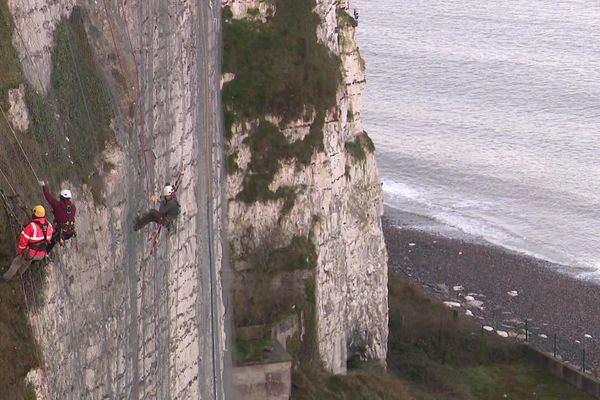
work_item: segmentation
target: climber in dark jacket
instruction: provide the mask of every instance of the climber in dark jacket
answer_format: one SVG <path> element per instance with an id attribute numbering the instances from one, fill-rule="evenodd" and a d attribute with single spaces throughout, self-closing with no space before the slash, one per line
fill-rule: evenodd
<path id="1" fill-rule="evenodd" d="M 175 191 L 174 187 L 170 185 L 166 185 L 163 190 L 162 197 L 158 210 L 152 209 L 141 215 L 136 217 L 134 223 L 134 230 L 137 231 L 139 230 L 149 223 L 152 222 L 165 225 L 169 228 L 180 212 L 180 206 L 175 196 Z"/>
<path id="2" fill-rule="evenodd" d="M 54 232 L 51 243 L 48 247 L 47 252 L 49 253 L 58 242 L 62 246 L 65 241 L 76 235 L 75 225 L 76 207 L 72 201 L 72 192 L 68 189 L 63 189 L 60 193 L 59 199 L 54 198 L 49 191 L 44 181 L 40 181 L 39 183 L 42 188 L 45 199 L 49 203 L 52 208 L 54 219 Z"/>

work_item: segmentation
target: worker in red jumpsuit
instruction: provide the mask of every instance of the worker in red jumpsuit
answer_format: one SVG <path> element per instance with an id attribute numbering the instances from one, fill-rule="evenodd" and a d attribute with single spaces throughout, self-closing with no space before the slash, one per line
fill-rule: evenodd
<path id="1" fill-rule="evenodd" d="M 54 230 L 52 224 L 48 223 L 45 217 L 45 211 L 44 207 L 40 205 L 36 205 L 32 211 L 32 218 L 24 228 L 21 233 L 17 249 L 16 251 L 17 255 L 12 262 L 10 268 L 2 277 L 2 281 L 9 281 L 17 274 L 21 275 L 25 272 L 33 261 L 43 260 L 47 253 L 47 247 L 50 243 Z"/>
<path id="2" fill-rule="evenodd" d="M 39 181 L 39 183 L 42 188 L 45 199 L 51 205 L 54 216 L 54 233 L 52 237 L 52 240 L 46 252 L 49 253 L 58 242 L 62 246 L 65 241 L 76 235 L 75 226 L 76 207 L 72 201 L 72 192 L 68 189 L 62 189 L 59 195 L 59 199 L 55 199 L 49 191 L 44 181 Z"/>

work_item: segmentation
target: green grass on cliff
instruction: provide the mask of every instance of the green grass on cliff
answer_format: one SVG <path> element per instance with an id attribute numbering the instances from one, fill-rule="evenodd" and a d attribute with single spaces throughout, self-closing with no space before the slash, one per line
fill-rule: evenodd
<path id="1" fill-rule="evenodd" d="M 13 284 L 0 284 L 0 397 L 4 399 L 20 399 L 35 400 L 35 395 L 31 387 L 25 383 L 25 377 L 30 369 L 37 367 L 42 363 L 36 352 L 36 345 L 26 315 L 28 304 L 18 282 Z M 18 55 L 12 44 L 14 25 L 5 0 L 0 0 L 0 106 L 5 112 L 8 106 L 7 95 L 9 89 L 18 87 L 24 80 Z M 11 132 L 3 117 L 0 118 L 0 167 L 10 180 L 13 170 L 26 168 L 15 157 L 17 151 L 14 141 L 9 140 Z M 16 232 L 11 227 L 3 207 L 0 211 L 0 273 L 4 273 L 15 253 L 16 242 L 15 238 Z M 0 179 L 0 189 L 8 195 L 12 195 L 9 183 L 19 191 L 27 186 L 27 182 L 19 178 L 7 183 L 3 175 Z"/>
<path id="2" fill-rule="evenodd" d="M 29 113 L 30 122 L 28 131 L 24 133 L 18 132 L 18 142 L 4 119 L 0 117 L 0 142 L 4 151 L 0 154 L 0 167 L 17 190 L 22 202 L 28 207 L 43 200 L 32 167 L 40 178 L 49 182 L 52 189 L 57 189 L 60 182 L 67 179 L 73 182 L 98 183 L 97 156 L 111 138 L 110 121 L 113 114 L 111 100 L 100 76 L 83 25 L 83 18 L 77 6 L 68 20 L 63 21 L 57 26 L 54 37 L 55 46 L 52 56 L 51 88 L 46 96 L 39 94 L 26 82 L 16 82 L 10 85 L 25 84 L 25 100 Z M 101 202 L 101 183 L 91 187 L 96 201 Z M 12 46 L 8 37 L 0 37 L 0 47 Z M 0 188 L 11 191 L 3 176 L 0 181 Z M 15 57 L 11 64 L 20 72 L 20 62 Z M 27 155 L 26 159 L 21 146 Z M 0 92 L 3 97 L 6 92 Z"/>
<path id="3" fill-rule="evenodd" d="M 57 26 L 54 34 L 55 46 L 52 57 L 53 69 L 51 78 L 54 95 L 57 101 L 62 124 L 60 134 L 68 139 L 65 144 L 70 151 L 58 151 L 64 157 L 71 155 L 66 161 L 72 163 L 72 168 L 83 183 L 91 184 L 95 201 L 102 202 L 101 194 L 102 182 L 95 164 L 98 154 L 105 149 L 107 142 L 114 139 L 110 125 L 114 113 L 110 94 L 103 81 L 85 32 L 82 11 L 76 6 L 67 21 L 63 21 Z"/>
<path id="4" fill-rule="evenodd" d="M 307 165 L 314 152 L 323 149 L 323 128 L 325 111 L 335 105 L 337 88 L 341 79 L 339 57 L 331 53 L 326 46 L 318 42 L 316 35 L 319 17 L 313 12 L 315 1 L 274 0 L 276 13 L 264 23 L 258 21 L 232 20 L 231 10 L 225 8 L 223 14 L 224 23 L 223 30 L 223 71 L 233 73 L 236 78 L 224 85 L 223 96 L 226 139 L 231 139 L 233 121 L 247 119 L 262 120 L 250 128 L 248 136 L 252 159 L 238 199 L 248 203 L 285 198 L 286 209 L 293 204 L 292 190 L 273 192 L 268 187 L 279 167 L 278 161 L 295 158 L 303 165 Z M 266 115 L 275 115 L 283 118 L 284 122 L 305 117 L 315 116 L 310 132 L 304 139 L 289 144 L 277 127 L 264 121 Z M 239 171 L 233 155 L 228 160 L 228 173 Z"/>
<path id="5" fill-rule="evenodd" d="M 376 150 L 374 144 L 365 130 L 361 135 L 358 135 L 353 141 L 345 142 L 345 148 L 348 153 L 358 161 L 365 161 L 366 159 L 367 153 L 372 153 Z"/>
<path id="6" fill-rule="evenodd" d="M 338 24 L 338 25 L 341 29 L 345 29 L 349 27 L 351 27 L 355 28 L 359 25 L 356 19 L 348 14 L 345 9 L 339 8 L 336 11 L 336 16 Z"/>
<path id="7" fill-rule="evenodd" d="M 312 275 L 317 262 L 317 257 L 315 245 L 309 238 L 301 236 L 294 236 L 289 244 L 280 246 L 276 244 L 280 239 L 273 236 L 254 249 L 248 250 L 244 257 L 246 267 L 240 273 L 240 280 L 244 282 L 244 290 L 236 290 L 234 294 L 235 308 L 235 326 L 242 326 L 272 323 L 285 315 L 298 310 L 306 305 L 314 295 L 314 286 L 307 286 L 305 275 Z"/>
<path id="8" fill-rule="evenodd" d="M 257 126 L 253 127 L 252 132 L 244 141 L 249 145 L 252 155 L 243 184 L 243 189 L 238 193 L 237 198 L 247 203 L 270 200 L 285 199 L 284 210 L 289 210 L 295 198 L 295 192 L 290 188 L 280 188 L 274 192 L 268 188 L 279 168 L 280 161 L 285 160 L 296 159 L 300 164 L 305 165 L 309 163 L 315 149 L 323 150 L 323 131 L 324 119 L 323 114 L 319 114 L 310 129 L 309 134 L 302 139 L 290 144 L 278 127 L 262 119 Z"/>
<path id="9" fill-rule="evenodd" d="M 289 120 L 303 116 L 305 110 L 323 110 L 335 106 L 335 96 L 340 77 L 339 58 L 330 53 L 326 47 L 317 41 L 316 30 L 320 19 L 313 11 L 316 1 L 274 0 L 276 12 L 274 16 L 266 23 L 227 19 L 223 27 L 223 71 L 235 73 L 235 79 L 223 87 L 223 101 L 225 106 L 236 113 L 238 118 L 256 118 L 270 114 L 279 115 Z"/>
<path id="10" fill-rule="evenodd" d="M 471 321 L 459 318 L 439 301 L 428 296 L 418 287 L 402 280 L 390 271 L 389 287 L 389 330 L 387 370 L 374 363 L 350 363 L 347 376 L 332 376 L 316 368 L 299 368 L 294 372 L 292 400 L 322 399 L 327 400 L 479 400 L 531 399 L 558 400 L 592 400 L 590 396 L 551 375 L 530 362 L 528 349 L 494 336 L 481 336 L 480 326 Z"/>
<path id="11" fill-rule="evenodd" d="M 20 63 L 17 52 L 12 44 L 13 34 L 13 29 L 14 25 L 7 4 L 7 0 L 0 0 L 0 106 L 4 109 L 7 103 L 7 95 L 8 89 L 18 87 L 22 80 L 22 72 Z"/>

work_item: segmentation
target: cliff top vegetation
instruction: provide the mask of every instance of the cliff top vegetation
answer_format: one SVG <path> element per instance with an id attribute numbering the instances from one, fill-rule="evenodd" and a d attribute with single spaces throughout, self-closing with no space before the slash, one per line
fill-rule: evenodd
<path id="1" fill-rule="evenodd" d="M 283 188 L 273 193 L 268 187 L 279 167 L 279 160 L 294 159 L 306 166 L 315 150 L 323 150 L 323 131 L 325 111 L 335 105 L 336 93 L 341 77 L 339 57 L 331 53 L 328 48 L 317 40 L 316 32 L 320 19 L 314 12 L 315 0 L 305 1 L 274 0 L 275 11 L 265 22 L 241 20 L 233 20 L 231 11 L 225 7 L 223 13 L 224 23 L 223 32 L 224 51 L 223 58 L 223 71 L 233 73 L 235 78 L 223 86 L 223 96 L 226 136 L 231 139 L 233 122 L 248 119 L 258 121 L 249 129 L 247 143 L 251 150 L 252 158 L 243 183 L 243 189 L 236 198 L 247 203 L 272 200 L 285 199 L 284 210 L 292 207 L 294 199 L 294 189 Z M 263 119 L 267 114 L 282 117 L 282 124 L 302 117 L 314 120 L 310 132 L 304 139 L 289 143 L 278 128 Z M 239 171 L 235 162 L 236 152 L 228 155 L 228 173 Z"/>
<path id="2" fill-rule="evenodd" d="M 223 102 L 228 110 L 234 112 L 236 117 L 255 119 L 269 114 L 280 116 L 289 121 L 302 117 L 306 111 L 325 110 L 335 105 L 335 97 L 340 77 L 340 60 L 316 39 L 316 31 L 320 18 L 313 12 L 315 1 L 274 0 L 276 12 L 265 23 L 242 20 L 233 20 L 227 17 L 230 13 L 224 12 L 223 40 L 224 44 L 223 61 L 223 72 L 235 73 L 235 79 L 223 87 Z"/>

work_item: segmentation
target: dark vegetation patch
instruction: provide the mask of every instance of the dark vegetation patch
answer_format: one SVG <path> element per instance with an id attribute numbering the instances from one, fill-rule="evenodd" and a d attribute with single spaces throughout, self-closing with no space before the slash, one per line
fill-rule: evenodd
<path id="1" fill-rule="evenodd" d="M 358 26 L 356 19 L 349 15 L 344 9 L 340 8 L 339 7 L 336 11 L 336 16 L 338 25 L 340 29 L 344 29 L 348 27 L 354 27 L 354 28 Z"/>
<path id="2" fill-rule="evenodd" d="M 226 109 L 234 112 L 237 119 L 246 118 L 256 118 L 269 114 L 282 116 L 286 120 L 296 119 L 304 115 L 305 111 L 324 110 L 335 105 L 335 96 L 340 76 L 339 66 L 341 62 L 325 46 L 317 41 L 316 34 L 319 18 L 314 12 L 315 1 L 274 0 L 276 12 L 274 16 L 265 23 L 226 19 L 223 29 L 223 71 L 235 73 L 235 79 L 225 84 L 223 90 L 223 101 Z"/>
<path id="3" fill-rule="evenodd" d="M 247 9 L 247 11 L 248 15 L 253 16 L 258 16 L 259 14 L 260 13 L 258 8 L 256 7 L 251 7 Z"/>
<path id="4" fill-rule="evenodd" d="M 104 150 L 108 141 L 114 139 L 110 126 L 110 122 L 113 115 L 113 109 L 111 97 L 102 80 L 100 72 L 96 66 L 93 51 L 89 44 L 83 23 L 83 17 L 80 9 L 76 7 L 68 20 L 58 25 L 54 33 L 55 47 L 52 59 L 53 64 L 52 85 L 58 104 L 59 111 L 64 123 L 64 133 L 69 139 L 68 144 L 75 171 L 83 183 L 92 183 L 93 192 L 96 201 L 101 201 L 101 194 L 102 184 L 94 163 L 99 153 Z M 95 182 L 90 180 L 96 175 Z"/>
<path id="5" fill-rule="evenodd" d="M 7 104 L 7 95 L 8 89 L 15 88 L 22 82 L 23 78 L 21 67 L 17 52 L 12 43 L 14 24 L 7 5 L 7 0 L 0 0 L 0 105 L 4 110 Z"/>
<path id="6" fill-rule="evenodd" d="M 230 6 L 224 6 L 222 10 L 222 20 L 225 22 L 230 22 L 233 17 L 233 13 Z"/>
<path id="7" fill-rule="evenodd" d="M 261 361 L 266 358 L 269 351 L 272 347 L 272 340 L 268 338 L 259 338 L 261 339 L 245 340 L 236 340 L 235 345 L 234 360 L 236 366 L 244 363 Z"/>
<path id="8" fill-rule="evenodd" d="M 41 355 L 39 355 L 26 315 L 27 311 L 31 306 L 25 299 L 32 300 L 35 292 L 29 282 L 30 273 L 25 273 L 23 280 L 26 284 L 22 286 L 19 280 L 10 284 L 4 284 L 0 292 L 0 366 L 2 370 L 0 374 L 0 384 L 2 388 L 2 398 L 11 399 L 35 399 L 35 395 L 31 387 L 25 384 L 25 377 L 29 371 L 42 365 Z M 25 289 L 27 296 L 23 294 Z"/>
<path id="9" fill-rule="evenodd" d="M 31 387 L 25 383 L 25 377 L 30 370 L 39 367 L 41 363 L 27 317 L 27 310 L 35 304 L 30 304 L 37 292 L 31 290 L 31 284 L 26 288 L 29 296 L 25 296 L 19 280 L 10 284 L 0 284 L 0 383 L 2 398 L 35 400 L 35 394 Z M 12 188 L 24 194 L 29 192 L 28 188 L 31 184 L 32 178 L 4 117 L 0 115 L 0 169 L 3 174 L 0 178 L 0 189 L 8 196 L 14 195 Z M 8 108 L 7 94 L 9 89 L 18 87 L 24 79 L 18 55 L 12 44 L 14 25 L 5 0 L 0 0 L 0 106 L 5 113 Z M 13 226 L 3 206 L 0 210 L 0 275 L 6 271 L 15 254 L 16 237 L 20 232 L 20 226 Z M 35 276 L 41 288 L 40 274 L 37 270 Z M 29 271 L 24 277 L 26 283 L 32 275 Z M 30 269 L 35 270 L 39 266 L 34 266 Z M 19 212 L 19 219 L 24 216 Z"/>
<path id="10" fill-rule="evenodd" d="M 300 236 L 294 236 L 289 245 L 282 247 L 273 249 L 268 255 L 266 260 L 269 264 L 269 269 L 276 271 L 292 271 L 308 269 L 313 269 L 316 267 L 317 259 L 316 249 L 314 243 L 306 237 Z"/>
<path id="11" fill-rule="evenodd" d="M 226 155 L 226 168 L 227 174 L 230 174 L 236 172 L 240 170 L 239 166 L 237 163 L 238 152 L 237 151 L 230 154 Z"/>
<path id="12" fill-rule="evenodd" d="M 309 238 L 301 236 L 294 236 L 289 244 L 282 246 L 276 245 L 280 240 L 274 233 L 270 238 L 265 240 L 256 248 L 244 256 L 245 269 L 237 274 L 238 286 L 235 291 L 235 316 L 236 326 L 242 326 L 273 323 L 280 318 L 304 307 L 307 297 L 305 282 L 307 276 L 312 276 L 316 267 L 317 257 L 315 245 Z"/>
<path id="13" fill-rule="evenodd" d="M 407 384 L 388 372 L 381 366 L 375 363 L 365 363 L 352 370 L 349 370 L 347 375 L 332 375 L 318 369 L 302 367 L 295 370 L 292 377 L 293 385 L 292 400 L 311 400 L 315 399 L 324 400 L 415 400 L 408 392 Z"/>
<path id="14" fill-rule="evenodd" d="M 278 127 L 264 120 L 260 121 L 258 125 L 254 126 L 245 141 L 249 145 L 251 152 L 251 158 L 243 184 L 243 189 L 238 193 L 237 198 L 247 203 L 270 200 L 285 199 L 284 211 L 292 208 L 295 197 L 295 191 L 290 188 L 283 187 L 274 192 L 268 188 L 279 168 L 280 161 L 295 159 L 302 165 L 308 165 L 315 150 L 323 151 L 323 136 L 324 118 L 323 114 L 318 114 L 313 123 L 308 134 L 302 139 L 289 143 Z"/>
<path id="15" fill-rule="evenodd" d="M 346 142 L 345 147 L 346 151 L 355 159 L 359 161 L 365 161 L 367 153 L 372 153 L 376 150 L 374 144 L 366 132 L 367 131 L 363 131 L 363 133 L 355 137 L 353 141 Z"/>
<path id="16" fill-rule="evenodd" d="M 302 329 L 305 335 L 300 342 L 298 347 L 299 353 L 295 355 L 294 359 L 298 361 L 299 365 L 306 367 L 312 366 L 314 368 L 320 366 L 321 364 L 318 348 L 317 323 L 317 313 L 316 282 L 314 277 L 306 280 L 304 286 L 305 300 L 299 308 L 303 318 L 300 318 L 303 324 Z"/>

